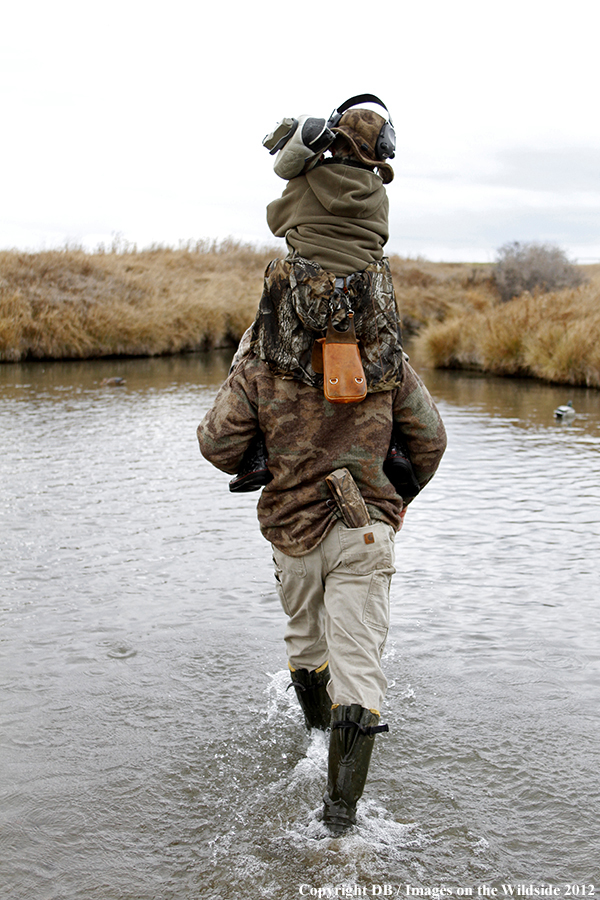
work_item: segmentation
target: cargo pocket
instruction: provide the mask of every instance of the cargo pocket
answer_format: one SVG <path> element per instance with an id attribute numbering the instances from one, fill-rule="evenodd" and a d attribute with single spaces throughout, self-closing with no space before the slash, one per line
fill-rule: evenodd
<path id="1" fill-rule="evenodd" d="M 281 603 L 285 613 L 289 617 L 293 614 L 292 605 L 289 601 L 286 595 L 286 581 L 290 586 L 292 596 L 298 579 L 304 578 L 306 574 L 306 566 L 303 557 L 288 557 L 272 545 L 273 555 L 273 562 L 276 587 Z"/>
<path id="2" fill-rule="evenodd" d="M 374 574 L 363 610 L 362 622 L 378 630 L 387 631 L 389 626 L 390 603 L 389 598 L 391 577 L 382 573 Z"/>
<path id="3" fill-rule="evenodd" d="M 379 633 L 378 645 L 379 653 L 383 651 L 387 638 L 389 628 L 390 608 L 390 593 L 391 575 L 380 572 L 373 575 L 367 597 L 363 609 L 362 620 L 365 625 Z"/>

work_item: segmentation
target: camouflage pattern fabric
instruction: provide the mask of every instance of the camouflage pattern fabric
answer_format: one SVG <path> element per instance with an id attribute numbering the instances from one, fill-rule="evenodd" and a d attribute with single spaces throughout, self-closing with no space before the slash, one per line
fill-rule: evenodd
<path id="1" fill-rule="evenodd" d="M 354 311 L 354 323 L 369 393 L 391 390 L 402 383 L 403 361 L 400 324 L 389 264 L 386 258 L 346 278 L 346 291 L 336 290 L 335 274 L 326 271 L 315 262 L 294 254 L 284 259 L 274 259 L 266 269 L 259 308 L 252 328 L 250 348 L 256 356 L 265 361 L 276 376 L 295 378 L 312 387 L 323 388 L 323 376 L 314 371 L 311 364 L 313 345 L 316 339 L 325 335 L 330 315 L 337 328 L 344 330 L 349 310 Z"/>
<path id="2" fill-rule="evenodd" d="M 420 486 L 426 485 L 437 469 L 446 445 L 446 437 L 442 420 L 426 388 L 409 364 L 405 363 L 401 387 L 369 394 L 360 404 L 330 404 L 322 393 L 297 379 L 274 376 L 265 362 L 249 354 L 236 365 L 219 391 L 212 406 L 197 430 L 202 455 L 219 469 L 230 474 L 237 473 L 244 453 L 259 428 L 265 436 L 269 467 L 274 479 L 262 490 L 257 511 L 263 536 L 285 554 L 296 557 L 302 556 L 320 543 L 338 519 L 337 509 L 325 479 L 334 470 L 347 467 L 363 497 L 372 520 L 385 522 L 398 530 L 404 503 L 383 472 L 383 464 L 390 442 L 393 423 L 401 428 Z"/>

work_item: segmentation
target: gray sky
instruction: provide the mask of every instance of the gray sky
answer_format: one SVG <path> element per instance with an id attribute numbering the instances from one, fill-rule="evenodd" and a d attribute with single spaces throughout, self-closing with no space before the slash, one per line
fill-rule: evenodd
<path id="1" fill-rule="evenodd" d="M 378 95 L 389 106 L 397 133 L 396 178 L 389 187 L 391 236 L 387 251 L 435 260 L 490 261 L 505 242 L 535 240 L 559 244 L 572 259 L 600 261 L 600 124 L 598 113 L 600 4 L 595 0 L 506 0 L 502 3 L 466 0 L 391 0 L 378 5 L 352 0 L 310 6 L 267 0 L 241 4 L 200 0 L 106 0 L 101 4 L 69 0 L 22 0 L 3 10 L 0 38 L 0 93 L 2 116 L 0 211 L 0 246 L 37 250 L 76 242 L 92 249 L 117 237 L 140 246 L 228 236 L 277 247 L 265 223 L 265 206 L 284 189 L 261 140 L 283 116 L 327 115 L 346 98 L 365 91 Z"/>

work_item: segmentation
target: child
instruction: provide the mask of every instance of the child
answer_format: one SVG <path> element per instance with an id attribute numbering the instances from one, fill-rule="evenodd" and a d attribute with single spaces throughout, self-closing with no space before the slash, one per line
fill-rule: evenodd
<path id="1" fill-rule="evenodd" d="M 401 384 L 403 359 L 400 325 L 390 270 L 383 249 L 389 237 L 389 203 L 385 187 L 395 175 L 388 159 L 394 158 L 395 136 L 391 119 L 355 105 L 364 102 L 376 103 L 388 111 L 379 99 L 369 94 L 352 98 L 336 109 L 328 121 L 305 117 L 284 120 L 263 142 L 277 157 L 274 170 L 289 181 L 281 197 L 267 206 L 267 221 L 275 237 L 284 237 L 289 251 L 287 258 L 273 260 L 266 269 L 262 296 L 254 323 L 241 340 L 232 368 L 250 351 L 265 361 L 276 375 L 297 378 L 316 388 L 323 388 L 323 371 L 315 361 L 314 351 L 330 320 L 339 332 L 353 326 L 360 345 L 360 355 L 368 391 L 391 390 Z M 271 480 L 264 445 L 260 440 L 249 449 L 238 475 L 229 483 L 232 491 L 256 490 Z M 409 460 L 396 441 L 393 456 L 386 462 L 386 473 L 402 497 L 415 496 L 419 486 L 414 477 L 407 483 Z M 403 470 L 403 480 L 397 482 L 392 476 Z"/>

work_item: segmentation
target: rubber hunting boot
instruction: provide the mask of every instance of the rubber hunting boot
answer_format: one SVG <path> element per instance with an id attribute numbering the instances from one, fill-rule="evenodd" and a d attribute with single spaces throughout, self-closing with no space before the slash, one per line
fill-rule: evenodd
<path id="1" fill-rule="evenodd" d="M 331 731 L 329 751 L 327 792 L 324 797 L 324 810 L 323 821 L 334 834 L 341 834 L 356 823 L 356 805 L 363 792 L 367 776 L 376 733 L 389 731 L 388 725 L 379 725 L 379 714 L 356 704 L 348 706 L 336 705 L 332 708 Z"/>
<path id="2" fill-rule="evenodd" d="M 305 722 L 308 729 L 317 728 L 324 731 L 330 726 L 331 712 L 331 700 L 327 692 L 326 687 L 330 680 L 329 667 L 327 661 L 324 665 L 313 671 L 305 669 L 290 669 L 292 681 L 290 687 L 294 687 L 305 718 Z"/>

